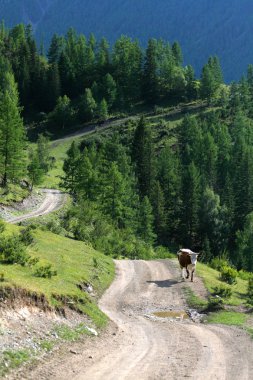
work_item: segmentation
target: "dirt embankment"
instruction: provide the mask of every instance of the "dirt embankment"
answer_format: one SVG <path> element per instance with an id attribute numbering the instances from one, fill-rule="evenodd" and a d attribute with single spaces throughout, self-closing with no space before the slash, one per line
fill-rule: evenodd
<path id="1" fill-rule="evenodd" d="M 100 300 L 100 306 L 112 321 L 109 329 L 99 338 L 89 338 L 85 344 L 77 343 L 68 347 L 68 352 L 53 356 L 34 370 L 23 372 L 19 378 L 26 379 L 49 379 L 98 380 L 102 379 L 111 380 L 134 379 L 147 380 L 163 379 L 170 380 L 188 378 L 196 380 L 235 380 L 239 379 L 248 380 L 253 378 L 253 343 L 244 332 L 236 328 L 214 325 L 197 324 L 189 320 L 155 317 L 153 313 L 159 311 L 181 311 L 186 309 L 183 288 L 189 285 L 180 281 L 180 274 L 176 264 L 168 259 L 163 261 L 116 261 L 117 273 L 116 280 Z M 197 278 L 194 284 L 189 284 L 195 292 L 204 292 L 202 282 Z M 75 355 L 69 353 L 70 347 L 75 351 Z"/>

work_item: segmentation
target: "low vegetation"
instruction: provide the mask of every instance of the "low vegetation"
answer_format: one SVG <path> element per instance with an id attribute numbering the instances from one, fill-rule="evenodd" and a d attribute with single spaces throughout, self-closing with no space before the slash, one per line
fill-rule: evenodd
<path id="1" fill-rule="evenodd" d="M 87 314 L 95 325 L 100 327 L 106 324 L 106 318 L 103 313 L 99 310 L 94 299 L 86 292 L 80 288 L 79 283 L 92 284 L 96 297 L 102 294 L 102 293 L 112 280 L 114 275 L 114 267 L 111 258 L 104 256 L 82 242 L 75 241 L 52 233 L 47 231 L 33 230 L 34 242 L 26 248 L 26 253 L 29 257 L 28 262 L 13 265 L 2 261 L 0 264 L 0 268 L 3 280 L 0 283 L 0 291 L 3 296 L 15 288 L 19 288 L 29 297 L 35 294 L 39 297 L 45 297 L 44 302 L 46 306 L 59 310 L 65 307 L 70 307 L 80 312 Z M 18 227 L 10 226 L 5 233 L 8 235 L 19 231 Z M 29 260 L 33 260 L 31 265 Z"/>

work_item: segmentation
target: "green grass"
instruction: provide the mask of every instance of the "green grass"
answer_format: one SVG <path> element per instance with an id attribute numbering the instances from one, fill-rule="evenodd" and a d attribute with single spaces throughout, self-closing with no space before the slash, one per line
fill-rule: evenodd
<path id="1" fill-rule="evenodd" d="M 9 183 L 8 188 L 0 188 L 0 204 L 8 205 L 9 204 L 13 202 L 19 202 L 23 200 L 25 198 L 29 196 L 29 194 L 30 194 L 28 189 L 21 188 L 20 186 L 12 184 L 10 184 Z"/>
<path id="2" fill-rule="evenodd" d="M 183 288 L 187 303 L 189 307 L 195 309 L 199 311 L 204 311 L 207 306 L 208 302 L 205 300 L 197 296 L 190 288 L 185 286 L 184 288 Z"/>
<path id="3" fill-rule="evenodd" d="M 54 166 L 47 174 L 44 178 L 42 184 L 41 182 L 40 187 L 53 188 L 59 188 L 60 179 L 63 175 L 64 174 L 63 169 L 63 163 L 66 157 L 66 153 L 69 148 L 71 144 L 74 140 L 76 141 L 80 140 L 80 137 L 72 137 L 68 139 L 67 140 L 58 142 L 56 141 L 52 141 L 50 145 L 50 156 L 54 157 L 55 158 L 55 162 Z"/>
<path id="4" fill-rule="evenodd" d="M 36 230 L 34 234 L 36 243 L 29 247 L 28 251 L 31 256 L 39 258 L 39 263 L 34 267 L 23 267 L 19 265 L 0 265 L 0 272 L 4 274 L 5 281 L 0 283 L 0 288 L 11 288 L 9 289 L 19 288 L 25 290 L 29 295 L 35 294 L 45 298 L 46 303 L 53 307 L 61 308 L 67 305 L 75 309 L 88 315 L 97 327 L 101 327 L 106 324 L 107 320 L 105 316 L 99 309 L 93 297 L 78 287 L 79 284 L 91 283 L 98 298 L 111 282 L 114 276 L 114 265 L 112 259 L 96 251 L 82 242 L 72 240 L 46 231 Z M 37 267 L 46 264 L 52 264 L 52 270 L 57 270 L 57 275 L 50 279 L 35 277 L 34 274 Z M 18 229 L 18 227 L 10 226 L 7 231 L 8 234 Z M 96 267 L 94 264 L 94 257 L 96 260 Z"/>
<path id="5" fill-rule="evenodd" d="M 85 325 L 81 324 L 80 324 L 74 328 L 72 328 L 66 325 L 58 325 L 55 329 L 56 334 L 57 332 L 58 337 L 62 339 L 62 340 L 69 341 L 73 342 L 78 340 L 82 335 L 91 335 L 91 332 L 87 329 Z"/>
<path id="6" fill-rule="evenodd" d="M 31 360 L 32 358 L 32 353 L 28 350 L 23 349 L 21 350 L 7 350 L 3 352 L 3 355 L 0 361 L 0 376 L 4 376 L 10 369 L 14 369 L 19 367 L 23 364 Z"/>
<path id="7" fill-rule="evenodd" d="M 243 327 L 247 321 L 248 317 L 247 315 L 239 312 L 227 311 L 220 311 L 216 313 L 211 313 L 207 318 L 208 323 L 221 324 L 228 325 L 232 325 L 240 327 Z"/>
<path id="8" fill-rule="evenodd" d="M 209 267 L 201 263 L 198 263 L 197 268 L 197 274 L 202 278 L 206 288 L 211 294 L 214 287 L 227 284 L 220 280 L 220 273 L 216 270 Z M 226 300 L 226 304 L 234 306 L 238 306 L 242 304 L 242 303 L 246 303 L 246 297 L 248 282 L 238 277 L 237 278 L 237 283 L 231 286 L 232 294 L 230 298 Z"/>

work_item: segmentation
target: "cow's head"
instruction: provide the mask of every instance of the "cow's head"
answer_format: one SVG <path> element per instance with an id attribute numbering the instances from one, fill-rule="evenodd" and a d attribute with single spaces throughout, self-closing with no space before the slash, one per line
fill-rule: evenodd
<path id="1" fill-rule="evenodd" d="M 193 252 L 189 253 L 189 255 L 191 259 L 191 264 L 196 265 L 198 256 L 199 256 L 199 253 L 196 253 Z"/>

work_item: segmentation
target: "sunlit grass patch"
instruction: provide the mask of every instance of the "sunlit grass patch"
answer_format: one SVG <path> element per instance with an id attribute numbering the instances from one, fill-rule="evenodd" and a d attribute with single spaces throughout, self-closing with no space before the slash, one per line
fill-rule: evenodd
<path id="1" fill-rule="evenodd" d="M 210 314 L 207 318 L 207 321 L 210 323 L 239 326 L 244 326 L 247 321 L 248 317 L 246 314 L 238 312 L 230 311 L 218 311 L 220 312 Z"/>
<path id="2" fill-rule="evenodd" d="M 197 273 L 202 279 L 207 289 L 211 293 L 213 293 L 213 287 L 219 287 L 225 283 L 220 280 L 220 272 L 201 263 L 197 263 Z M 238 277 L 236 277 L 237 283 L 230 286 L 232 291 L 231 297 L 227 301 L 226 299 L 226 304 L 231 305 L 237 306 L 242 304 L 246 302 L 246 298 L 248 282 Z"/>

